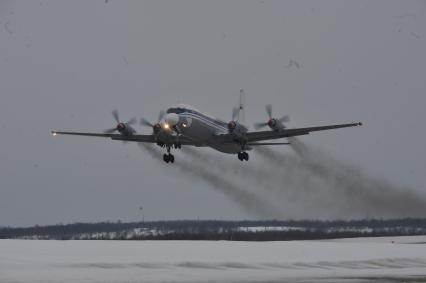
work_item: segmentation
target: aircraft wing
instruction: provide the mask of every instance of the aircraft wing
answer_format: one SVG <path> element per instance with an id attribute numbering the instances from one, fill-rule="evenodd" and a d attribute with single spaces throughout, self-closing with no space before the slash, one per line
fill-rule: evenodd
<path id="1" fill-rule="evenodd" d="M 328 130 L 342 128 L 360 126 L 363 124 L 361 123 L 351 123 L 349 124 L 342 124 L 322 126 L 302 128 L 285 129 L 278 131 L 265 131 L 247 132 L 246 135 L 249 143 L 260 141 L 284 138 L 309 134 L 311 132 Z M 233 142 L 233 138 L 232 134 L 223 134 L 218 137 L 224 142 Z"/>
<path id="2" fill-rule="evenodd" d="M 113 140 L 136 142 L 155 143 L 157 142 L 154 135 L 145 135 L 135 134 L 127 136 L 119 134 L 92 133 L 82 132 L 69 132 L 55 131 L 51 131 L 52 135 L 56 136 L 57 135 L 70 135 L 81 136 L 98 137 L 109 138 Z M 179 142 L 183 145 L 204 146 L 201 144 L 193 141 L 183 136 L 179 137 Z M 171 136 L 168 138 L 176 139 L 176 136 Z"/>

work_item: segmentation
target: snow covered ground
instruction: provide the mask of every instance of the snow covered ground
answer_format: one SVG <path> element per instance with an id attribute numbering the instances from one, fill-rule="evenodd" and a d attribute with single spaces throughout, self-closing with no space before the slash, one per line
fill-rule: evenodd
<path id="1" fill-rule="evenodd" d="M 27 240 L 0 240 L 0 282 L 157 282 L 322 282 L 387 282 L 426 282 L 426 236 L 415 237 L 370 238 L 317 241 L 263 242 L 190 241 L 57 241 Z"/>

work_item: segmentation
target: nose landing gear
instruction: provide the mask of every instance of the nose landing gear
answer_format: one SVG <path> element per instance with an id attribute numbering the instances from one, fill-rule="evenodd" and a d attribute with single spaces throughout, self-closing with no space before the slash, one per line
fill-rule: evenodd
<path id="1" fill-rule="evenodd" d="M 248 161 L 249 159 L 249 154 L 246 152 L 239 152 L 238 154 L 238 158 L 240 161 L 244 161 L 242 160 Z"/>
<path id="2" fill-rule="evenodd" d="M 168 145 L 167 148 L 167 153 L 164 154 L 163 157 L 164 162 L 169 163 L 169 162 L 174 163 L 175 160 L 174 155 L 171 154 L 171 146 Z"/>

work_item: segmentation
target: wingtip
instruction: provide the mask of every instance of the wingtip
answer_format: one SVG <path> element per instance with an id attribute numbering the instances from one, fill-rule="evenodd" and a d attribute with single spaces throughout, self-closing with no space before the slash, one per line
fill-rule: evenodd
<path id="1" fill-rule="evenodd" d="M 362 122 L 358 122 L 358 126 L 363 126 L 363 123 Z"/>
<path id="2" fill-rule="evenodd" d="M 58 135 L 57 134 L 57 131 L 51 131 L 51 135 L 54 136 Z"/>

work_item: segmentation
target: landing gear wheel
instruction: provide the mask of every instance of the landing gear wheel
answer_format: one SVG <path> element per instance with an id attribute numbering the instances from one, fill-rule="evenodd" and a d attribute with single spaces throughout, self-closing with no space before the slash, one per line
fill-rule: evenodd
<path id="1" fill-rule="evenodd" d="M 238 159 L 241 161 L 245 161 L 243 160 L 247 161 L 249 160 L 249 156 L 247 152 L 239 152 L 238 155 Z"/>
<path id="2" fill-rule="evenodd" d="M 243 152 L 242 155 L 243 159 L 247 161 L 249 160 L 249 154 L 247 152 Z"/>
<path id="3" fill-rule="evenodd" d="M 174 163 L 175 160 L 174 155 L 173 155 L 169 153 L 170 154 L 164 154 L 163 157 L 164 162 L 169 163 L 169 162 Z"/>
<path id="4" fill-rule="evenodd" d="M 168 154 L 164 154 L 163 157 L 164 162 L 169 163 L 170 162 L 169 155 Z"/>

